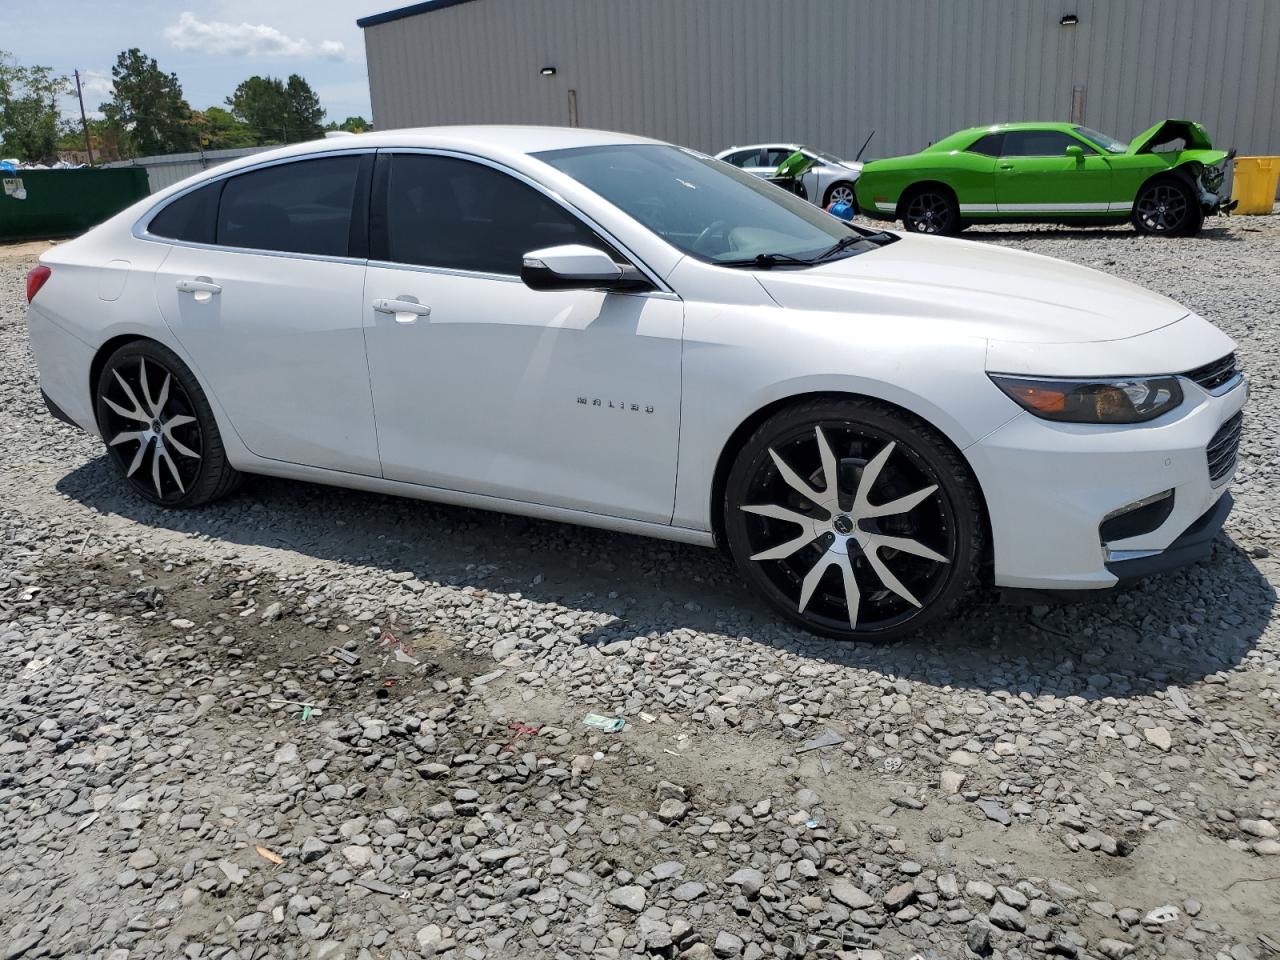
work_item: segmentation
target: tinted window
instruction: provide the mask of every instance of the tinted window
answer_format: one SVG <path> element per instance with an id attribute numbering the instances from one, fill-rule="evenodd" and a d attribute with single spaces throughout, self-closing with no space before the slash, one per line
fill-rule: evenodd
<path id="1" fill-rule="evenodd" d="M 214 242 L 218 200 L 223 184 L 218 181 L 184 195 L 162 209 L 150 222 L 147 228 L 148 232 L 156 236 L 191 242 L 210 244 Z"/>
<path id="2" fill-rule="evenodd" d="M 1023 130 L 1005 132 L 1001 156 L 1017 156 L 1063 156 L 1067 146 L 1079 146 L 1087 153 L 1095 153 L 1088 145 L 1066 134 L 1057 131 Z"/>
<path id="3" fill-rule="evenodd" d="M 763 166 L 772 167 L 776 169 L 788 157 L 797 151 L 788 147 L 773 147 L 766 150 Z"/>
<path id="4" fill-rule="evenodd" d="M 498 274 L 519 275 L 524 254 L 535 249 L 566 244 L 583 244 L 613 253 L 587 226 L 556 203 L 521 181 L 492 167 L 452 157 L 404 154 L 392 158 L 387 195 L 387 250 L 390 261 Z"/>
<path id="5" fill-rule="evenodd" d="M 984 136 L 979 139 L 967 149 L 968 152 L 992 156 L 1000 156 L 1004 133 L 992 133 Z"/>
<path id="6" fill-rule="evenodd" d="M 738 167 L 754 166 L 759 165 L 759 159 L 760 151 L 757 149 L 738 151 L 725 157 L 723 161 Z"/>
<path id="7" fill-rule="evenodd" d="M 233 177 L 226 181 L 219 210 L 216 242 L 221 245 L 267 250 L 337 256 L 347 256 L 355 186 L 360 159 L 355 155 L 304 160 L 268 167 Z"/>

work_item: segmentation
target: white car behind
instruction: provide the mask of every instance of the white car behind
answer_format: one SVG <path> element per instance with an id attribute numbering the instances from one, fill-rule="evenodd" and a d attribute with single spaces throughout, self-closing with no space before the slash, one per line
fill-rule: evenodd
<path id="1" fill-rule="evenodd" d="M 838 638 L 888 639 L 929 624 L 981 581 L 1012 588 L 1094 590 L 1203 557 L 1225 516 L 1246 389 L 1226 335 L 1169 299 L 1084 267 L 963 241 L 871 232 L 839 221 L 780 189 L 693 151 L 641 138 L 593 131 L 527 127 L 456 127 L 381 132 L 286 147 L 216 168 L 151 197 L 45 255 L 28 280 L 30 336 L 46 401 L 54 415 L 103 438 L 111 463 L 136 494 L 167 507 L 194 507 L 231 492 L 243 474 L 266 474 L 487 508 L 726 548 L 755 592 L 804 628 Z"/>
<path id="2" fill-rule="evenodd" d="M 772 178 L 783 161 L 797 151 L 814 162 L 800 178 L 804 198 L 825 209 L 835 203 L 846 202 L 856 211 L 857 203 L 854 187 L 864 165 L 859 161 L 847 161 L 827 152 L 803 144 L 771 143 L 732 147 L 717 154 L 716 158 L 764 179 Z"/>

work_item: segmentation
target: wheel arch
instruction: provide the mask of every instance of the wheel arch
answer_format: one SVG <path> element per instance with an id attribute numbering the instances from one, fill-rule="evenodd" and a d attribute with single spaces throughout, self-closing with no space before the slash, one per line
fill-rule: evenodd
<path id="1" fill-rule="evenodd" d="M 95 412 L 96 420 L 96 402 L 92 400 L 96 394 L 98 383 L 107 360 L 115 351 L 132 342 L 150 340 L 163 346 L 162 342 L 151 337 L 135 333 L 126 333 L 109 338 L 98 348 L 90 364 L 88 389 L 91 400 L 91 407 Z"/>
<path id="2" fill-rule="evenodd" d="M 823 205 L 824 207 L 830 203 L 830 196 L 837 187 L 843 186 L 847 186 L 853 194 L 855 203 L 855 207 L 860 205 L 857 199 L 857 192 L 856 190 L 857 178 L 851 179 L 842 177 L 831 182 L 825 189 L 823 193 Z"/>
<path id="3" fill-rule="evenodd" d="M 723 500 L 730 470 L 735 456 L 747 439 L 765 420 L 789 406 L 811 400 L 862 400 L 878 404 L 933 435 L 952 450 L 966 467 L 979 493 L 979 508 L 986 530 L 986 556 L 982 562 L 989 566 L 993 542 L 990 516 L 986 501 L 986 494 L 978 474 L 961 446 L 942 429 L 920 414 L 899 404 L 871 394 L 836 390 L 815 390 L 797 393 L 775 399 L 757 409 L 740 422 L 725 441 L 717 457 L 710 494 L 710 519 L 712 534 L 717 546 L 724 551 L 726 547 L 723 512 L 720 506 Z"/>

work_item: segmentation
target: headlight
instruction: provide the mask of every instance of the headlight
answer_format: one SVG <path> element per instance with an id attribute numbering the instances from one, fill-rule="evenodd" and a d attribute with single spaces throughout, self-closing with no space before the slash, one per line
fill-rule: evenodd
<path id="1" fill-rule="evenodd" d="M 989 374 L 992 381 L 1014 401 L 1037 417 L 1049 420 L 1080 423 L 1117 424 L 1149 421 L 1175 408 L 1182 402 L 1183 394 L 1177 377 L 1165 376 L 1086 380 L 1042 378 Z"/>

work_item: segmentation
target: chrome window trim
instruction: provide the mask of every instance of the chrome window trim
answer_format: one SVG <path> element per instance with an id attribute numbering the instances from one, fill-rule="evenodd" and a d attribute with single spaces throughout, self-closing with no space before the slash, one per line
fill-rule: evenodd
<path id="1" fill-rule="evenodd" d="M 149 224 L 162 211 L 178 199 L 216 182 L 247 173 L 289 163 L 303 162 L 314 159 L 375 154 L 378 148 L 363 148 L 326 150 L 269 160 L 213 174 L 165 198 L 150 209 L 134 223 L 130 233 L 135 239 L 191 248 L 315 260 L 327 262 L 366 263 L 365 259 L 348 257 L 285 251 L 275 251 L 215 244 L 206 244 L 163 237 L 149 232 Z"/>
<path id="2" fill-rule="evenodd" d="M 412 154 L 449 157 L 478 163 L 510 176 L 534 189 L 560 207 L 571 216 L 585 224 L 609 243 L 637 267 L 656 288 L 653 292 L 675 295 L 674 290 L 659 277 L 657 273 L 611 232 L 569 202 L 558 193 L 523 172 L 487 157 L 450 148 L 419 147 L 378 147 L 378 154 Z M 429 267 L 430 271 L 463 276 L 519 281 L 519 274 L 495 274 L 451 268 Z M 404 264 L 396 261 L 378 261 L 379 266 L 398 268 L 423 268 L 429 265 Z"/>

